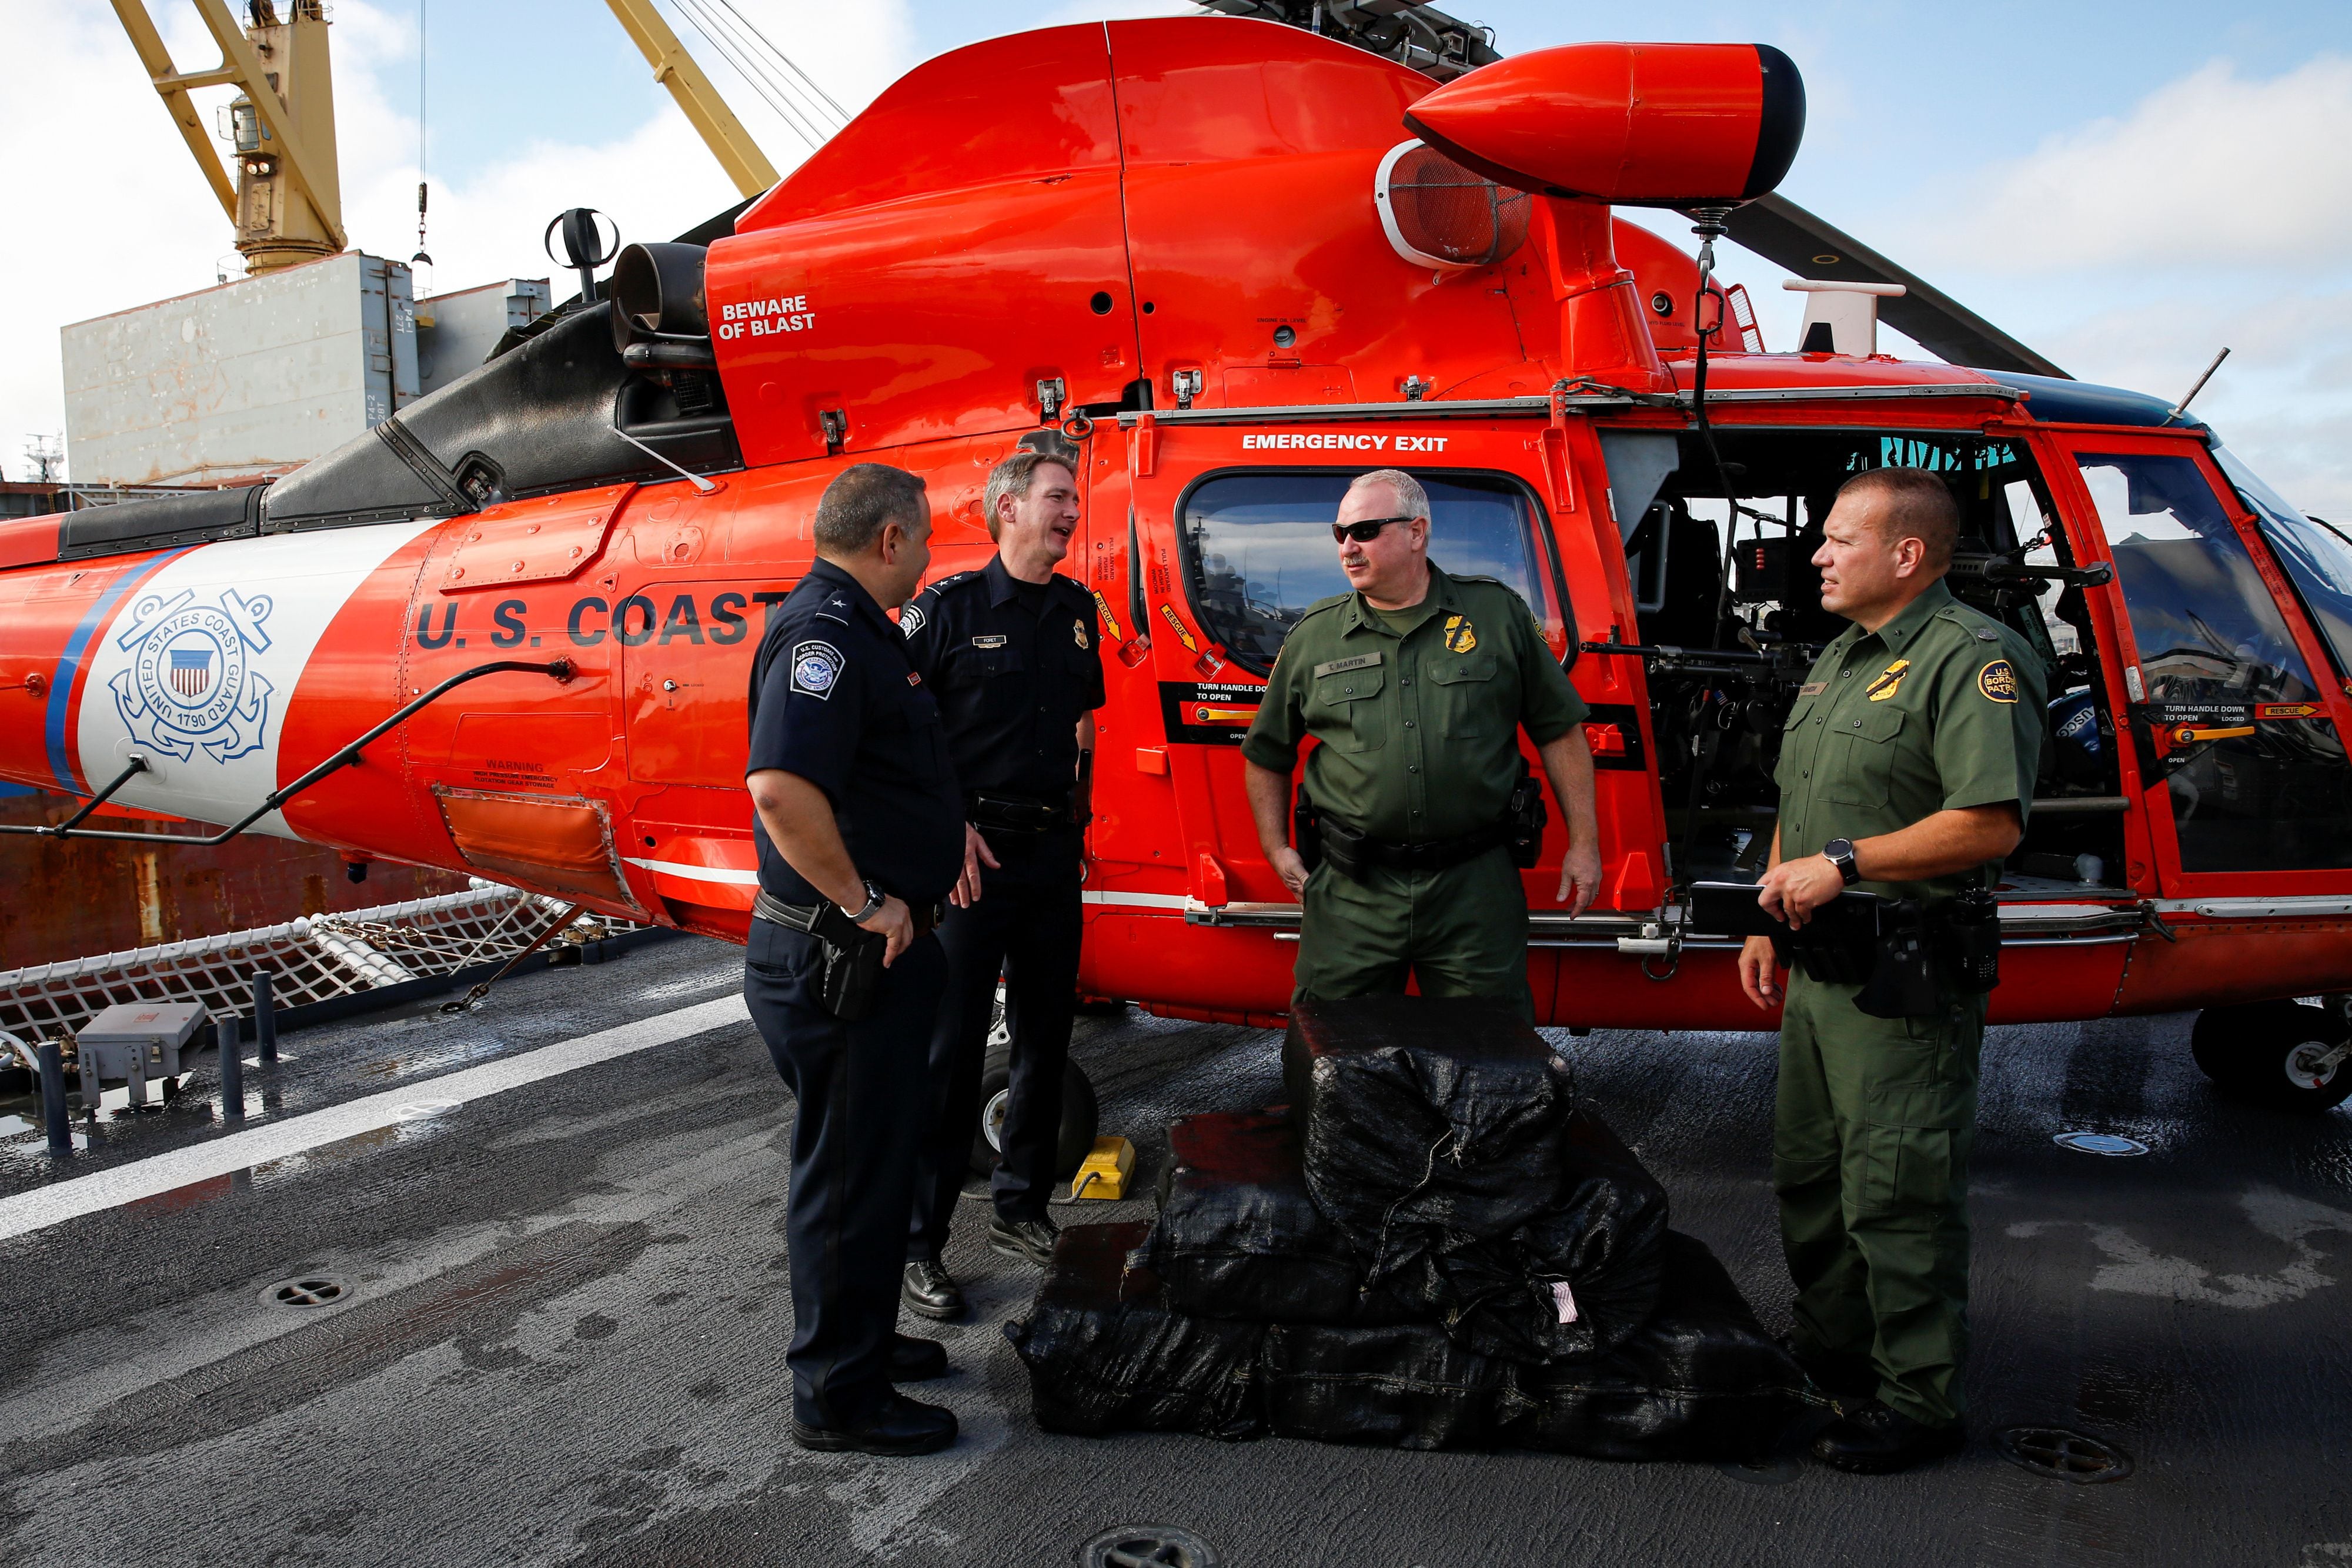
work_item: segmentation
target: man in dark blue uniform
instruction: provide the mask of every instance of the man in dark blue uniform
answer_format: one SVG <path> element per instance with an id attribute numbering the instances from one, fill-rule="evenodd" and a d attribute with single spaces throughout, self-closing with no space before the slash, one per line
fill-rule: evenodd
<path id="1" fill-rule="evenodd" d="M 962 862 L 965 821 L 936 706 L 883 605 L 901 603 L 929 565 L 929 510 L 921 480 L 893 467 L 864 463 L 848 467 L 825 489 L 814 518 L 818 559 L 767 624 L 751 672 L 747 782 L 757 813 L 760 891 L 747 943 L 746 1000 L 797 1105 L 786 1226 L 795 1330 L 787 1357 L 793 1377 L 793 1437 L 802 1448 L 890 1455 L 930 1452 L 954 1440 L 953 1413 L 900 1396 L 891 1385 L 945 1373 L 944 1347 L 896 1333 L 896 1283 L 931 1103 L 927 1055 L 947 966 L 932 930 Z"/>
<path id="2" fill-rule="evenodd" d="M 1021 449 L 992 470 L 985 490 L 986 518 L 1000 550 L 983 570 L 947 577 L 925 591 L 900 615 L 910 661 L 939 701 L 968 822 L 965 868 L 939 937 L 948 958 L 949 983 L 930 1049 L 937 1106 L 927 1168 L 918 1191 L 901 1293 L 911 1311 L 943 1321 L 964 1313 L 962 1292 L 940 1262 L 982 1109 L 979 1101 L 993 997 L 1002 973 L 1012 1046 L 990 1237 L 995 1250 L 1045 1264 L 1056 1235 L 1045 1207 L 1054 1179 L 1081 937 L 1080 881 L 1094 710 L 1105 701 L 1097 611 L 1088 591 L 1054 569 L 1067 555 L 1079 514 L 1076 480 L 1066 448 Z"/>

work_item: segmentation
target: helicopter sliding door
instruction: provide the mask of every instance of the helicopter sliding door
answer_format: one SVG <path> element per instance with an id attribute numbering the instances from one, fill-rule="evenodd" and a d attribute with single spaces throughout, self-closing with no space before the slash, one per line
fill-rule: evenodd
<path id="1" fill-rule="evenodd" d="M 2168 894 L 2233 891 L 2219 878 L 2261 873 L 2260 892 L 2322 892 L 2352 883 L 2352 781 L 2343 740 L 2346 702 L 2295 592 L 2200 438 L 2095 432 L 2064 438 L 2083 517 L 2093 518 L 2113 564 L 2125 613 L 2124 680 L 2162 882 Z"/>

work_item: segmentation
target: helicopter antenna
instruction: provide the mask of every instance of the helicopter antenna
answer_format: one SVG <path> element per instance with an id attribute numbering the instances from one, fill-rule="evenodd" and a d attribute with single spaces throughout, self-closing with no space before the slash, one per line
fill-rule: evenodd
<path id="1" fill-rule="evenodd" d="M 426 248 L 427 185 L 426 181 L 427 130 L 427 0 L 418 0 L 418 128 L 419 135 L 417 203 L 417 247 L 410 265 L 433 266 Z"/>
<path id="2" fill-rule="evenodd" d="M 2189 404 L 2200 393 L 2232 350 L 2225 345 L 2216 355 L 2185 396 L 2172 409 L 2163 423 L 2168 424 L 2184 414 Z"/>

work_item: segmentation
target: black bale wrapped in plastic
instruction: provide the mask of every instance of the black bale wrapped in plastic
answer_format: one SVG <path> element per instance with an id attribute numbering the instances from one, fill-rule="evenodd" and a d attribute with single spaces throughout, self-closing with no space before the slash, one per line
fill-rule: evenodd
<path id="1" fill-rule="evenodd" d="M 1192 1115 L 1169 1124 L 1171 1179 L 1141 1257 L 1164 1285 L 1171 1304 L 1186 1313 L 1297 1323 L 1398 1322 L 1430 1315 L 1412 1300 L 1384 1288 L 1366 1292 L 1358 1254 L 1345 1235 L 1318 1209 L 1305 1183 L 1296 1122 L 1286 1110 Z"/>
<path id="2" fill-rule="evenodd" d="M 1437 1323 L 1465 1350 L 1529 1362 L 1591 1356 L 1631 1335 L 1656 1304 L 1667 1208 L 1663 1192 L 1599 1119 L 1576 1112 L 1557 1134 L 1569 1145 L 1561 1192 L 1554 1204 L 1508 1235 L 1485 1239 L 1426 1224 L 1391 1228 L 1390 1272 L 1368 1286 L 1360 1254 L 1308 1194 L 1295 1118 L 1278 1112 L 1185 1117 L 1171 1125 L 1171 1180 L 1145 1252 L 1181 1312 L 1290 1323 L 1350 1324 Z"/>
<path id="3" fill-rule="evenodd" d="M 1588 1363 L 1511 1369 L 1512 1387 L 1500 1400 L 1507 1441 L 1520 1447 L 1602 1459 L 1760 1461 L 1798 1414 L 1822 1402 L 1793 1359 L 1765 1333 L 1725 1269 L 1702 1242 L 1679 1232 L 1667 1233 L 1662 1306 L 1651 1322 L 1612 1353 Z"/>
<path id="4" fill-rule="evenodd" d="M 1177 1431 L 1231 1440 L 1258 1437 L 1265 1429 L 1256 1366 L 1265 1327 L 1255 1322 L 1183 1317 L 1169 1308 L 1158 1280 L 1145 1268 L 1129 1266 L 1129 1253 L 1143 1243 L 1148 1224 L 1135 1223 L 1065 1228 L 1027 1320 L 1008 1322 L 1003 1331 L 1030 1371 L 1034 1418 L 1045 1430 L 1088 1437 L 1123 1430 Z"/>
<path id="5" fill-rule="evenodd" d="M 1559 1133 L 1575 1107 L 1570 1064 L 1513 1013 L 1478 999 L 1381 997 L 1297 1004 L 1282 1050 L 1286 1082 L 1304 1131 L 1304 1168 L 1315 1201 L 1367 1258 L 1369 1277 L 1379 1280 L 1392 1265 L 1389 1236 L 1399 1226 L 1435 1226 L 1481 1239 L 1507 1235 L 1553 1205 L 1560 1194 L 1567 1145 Z"/>
<path id="6" fill-rule="evenodd" d="M 1268 1424 L 1276 1435 L 1328 1442 L 1391 1447 L 1418 1450 L 1493 1448 L 1505 1439 L 1503 1396 L 1509 1386 L 1509 1364 L 1463 1349 L 1434 1325 L 1407 1323 L 1381 1326 L 1275 1325 L 1267 1329 L 1261 1356 Z"/>

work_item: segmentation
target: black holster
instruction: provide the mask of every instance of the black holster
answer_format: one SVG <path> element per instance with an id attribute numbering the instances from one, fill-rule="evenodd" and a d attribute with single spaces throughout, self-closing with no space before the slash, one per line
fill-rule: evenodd
<path id="1" fill-rule="evenodd" d="M 819 1000 L 825 1010 L 847 1022 L 860 1021 L 871 1012 L 885 970 L 886 937 L 852 923 L 845 913 L 827 900 L 811 908 L 783 904 L 762 889 L 755 894 L 754 916 L 811 935 L 818 942 L 823 965 Z"/>
<path id="2" fill-rule="evenodd" d="M 1939 1012 L 1950 998 L 1986 994 L 1998 986 L 2000 935 L 1997 906 L 1990 893 L 1979 886 L 1936 905 L 1906 899 L 1890 904 L 1883 914 L 1875 961 L 1854 1006 L 1865 1014 L 1889 1019 L 1929 1016 Z"/>
<path id="3" fill-rule="evenodd" d="M 1548 813 L 1541 780 L 1529 768 L 1523 755 L 1519 759 L 1519 777 L 1510 795 L 1507 810 L 1507 842 L 1513 865 L 1522 870 L 1534 868 L 1538 863 Z"/>
<path id="4" fill-rule="evenodd" d="M 1323 862 L 1324 857 L 1319 816 L 1302 781 L 1296 789 L 1292 817 L 1295 847 L 1307 869 L 1311 872 Z"/>
<path id="5" fill-rule="evenodd" d="M 1859 1010 L 1876 1018 L 1894 1019 L 1928 1016 L 1941 1011 L 1946 988 L 1939 983 L 1937 955 L 1930 939 L 1927 914 L 1915 900 L 1894 901 L 1882 912 L 1881 929 L 1869 974 L 1853 1003 Z"/>

